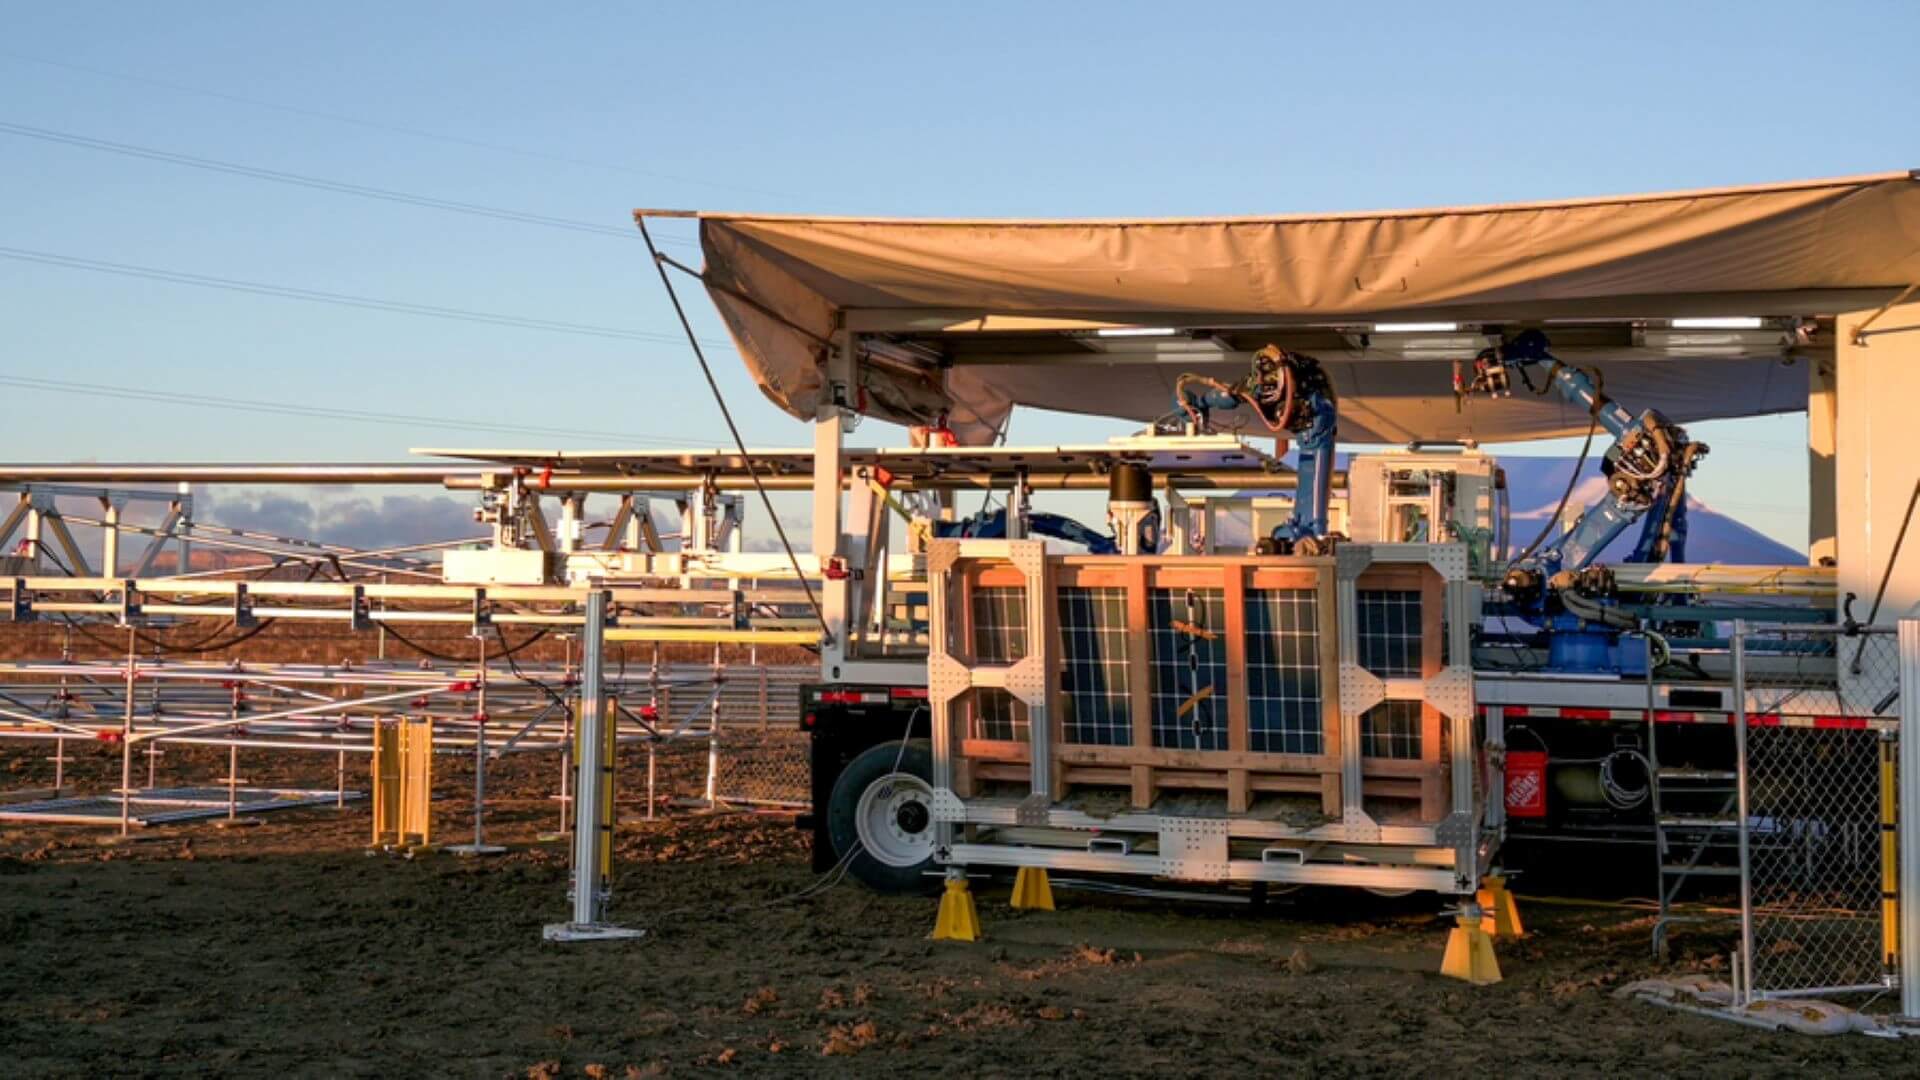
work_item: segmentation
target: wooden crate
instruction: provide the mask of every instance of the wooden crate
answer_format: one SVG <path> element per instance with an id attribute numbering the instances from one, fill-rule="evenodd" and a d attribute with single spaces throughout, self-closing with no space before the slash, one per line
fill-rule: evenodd
<path id="1" fill-rule="evenodd" d="M 958 547 L 932 556 L 936 669 L 949 657 L 966 676 L 960 683 L 935 678 L 935 722 L 946 727 L 953 792 L 967 799 L 989 782 L 1030 792 L 1034 787 L 1032 727 L 1018 728 L 1019 718 L 1043 717 L 1047 752 L 1042 789 L 1051 802 L 1079 787 L 1124 787 L 1131 805 L 1145 810 L 1161 793 L 1198 790 L 1222 793 L 1229 813 L 1245 813 L 1254 797 L 1268 793 L 1314 795 L 1324 815 L 1342 814 L 1342 733 L 1334 559 L 1301 557 L 1165 556 L 1138 557 L 1046 556 L 1043 563 L 988 555 L 961 557 Z M 1422 753 L 1417 760 L 1366 759 L 1362 771 L 1365 796 L 1418 799 L 1423 819 L 1436 819 L 1447 805 L 1438 712 L 1428 709 L 1422 716 Z M 1073 652 L 1062 633 L 1092 633 L 1062 613 L 1062 593 L 1104 609 L 1114 685 L 1101 688 L 1100 700 L 1126 703 L 1121 713 L 1085 723 L 1086 688 L 1066 685 Z M 1249 650 L 1271 650 L 1272 633 L 1249 635 L 1249 597 L 1268 591 L 1284 592 L 1277 609 L 1311 598 L 1311 610 L 1288 635 L 1313 645 L 1311 660 L 1250 666 Z M 1169 693 L 1169 649 L 1205 640 L 1208 672 Z M 1255 693 L 1268 667 L 1277 674 L 1312 672 L 1319 700 Z M 1441 602 L 1423 603 L 1422 670 L 1439 670 Z M 1045 671 L 1044 687 L 1017 692 L 993 671 L 1035 655 Z M 1209 709 L 1209 724 L 1189 744 L 1165 722 L 1176 702 Z M 1419 568 L 1386 565 L 1368 571 L 1363 587 L 1392 587 Z M 1295 742 L 1315 744 L 1311 752 L 1274 752 L 1275 716 L 1296 725 L 1281 732 Z M 1176 596 L 1182 605 L 1208 604 L 1208 617 L 1198 622 L 1173 609 Z M 1423 598 L 1439 587 L 1438 578 L 1416 584 Z M 1209 637 L 1171 628 L 1176 623 L 1200 626 Z M 1153 608 L 1157 589 L 1166 607 L 1156 621 Z M 1202 685 L 1212 692 L 1198 701 L 1188 692 Z M 1037 588 L 1041 610 L 1025 609 Z"/>

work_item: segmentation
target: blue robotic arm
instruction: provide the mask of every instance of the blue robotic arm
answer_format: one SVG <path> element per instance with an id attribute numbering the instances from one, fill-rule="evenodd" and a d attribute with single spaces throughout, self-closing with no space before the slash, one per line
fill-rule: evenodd
<path id="1" fill-rule="evenodd" d="M 1592 375 L 1554 359 L 1545 335 L 1530 329 L 1500 348 L 1487 350 L 1476 361 L 1475 387 L 1503 397 L 1508 391 L 1507 370 L 1515 370 L 1530 388 L 1534 386 L 1533 373 L 1545 366 L 1545 382 L 1570 402 L 1582 406 L 1614 439 L 1602 462 L 1609 489 L 1556 544 L 1517 564 L 1508 577 L 1509 591 L 1537 593 L 1543 584 L 1559 590 L 1574 582 L 1620 534 L 1650 512 L 1631 561 L 1658 561 L 1685 553 L 1685 483 L 1707 446 L 1689 441 L 1685 431 L 1654 409 L 1635 414 L 1605 396 Z"/>
<path id="2" fill-rule="evenodd" d="M 1100 555 L 1118 554 L 1119 548 L 1113 536 L 1099 532 L 1071 518 L 1047 512 L 1028 512 L 1026 523 L 1029 534 L 1056 538 L 1085 546 L 1091 554 Z M 934 522 L 934 535 L 944 538 L 1002 539 L 1007 535 L 1007 510 L 1000 508 L 983 514 L 952 522 Z"/>
<path id="3" fill-rule="evenodd" d="M 1194 433 L 1210 430 L 1213 412 L 1250 407 L 1269 431 L 1296 440 L 1299 449 L 1294 507 L 1288 519 L 1277 528 L 1270 540 L 1277 551 L 1316 550 L 1327 533 L 1338 416 L 1337 401 L 1329 379 L 1315 358 L 1269 345 L 1254 354 L 1249 375 L 1232 384 L 1195 374 L 1184 374 L 1176 381 L 1175 401 Z"/>

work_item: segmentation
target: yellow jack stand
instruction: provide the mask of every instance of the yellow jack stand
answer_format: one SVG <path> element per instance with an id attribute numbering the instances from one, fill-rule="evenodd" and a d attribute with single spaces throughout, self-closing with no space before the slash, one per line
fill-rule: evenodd
<path id="1" fill-rule="evenodd" d="M 976 941 L 982 936 L 974 902 L 964 875 L 955 873 L 948 876 L 938 911 L 935 927 L 931 935 L 932 940 Z"/>
<path id="2" fill-rule="evenodd" d="M 1017 911 L 1026 909 L 1052 911 L 1055 907 L 1046 870 L 1038 867 L 1021 867 L 1017 870 L 1010 906 Z"/>
<path id="3" fill-rule="evenodd" d="M 1457 926 L 1450 931 L 1441 968 L 1441 975 L 1467 981 L 1475 985 L 1489 985 L 1500 982 L 1502 978 L 1494 952 L 1491 939 L 1481 926 L 1482 917 L 1479 911 L 1456 915 Z"/>
<path id="4" fill-rule="evenodd" d="M 1524 936 L 1524 929 L 1513 894 L 1507 890 L 1504 876 L 1489 874 L 1482 879 L 1482 887 L 1476 894 L 1476 902 L 1484 913 L 1480 928 L 1495 940 L 1501 941 L 1516 940 Z"/>

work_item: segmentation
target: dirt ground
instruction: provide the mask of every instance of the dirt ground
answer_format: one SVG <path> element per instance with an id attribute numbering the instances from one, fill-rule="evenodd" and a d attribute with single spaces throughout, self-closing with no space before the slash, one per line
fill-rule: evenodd
<path id="1" fill-rule="evenodd" d="M 247 829 L 198 824 L 145 831 L 131 844 L 102 844 L 102 829 L 0 826 L 0 1053 L 7 1077 L 192 1075 L 640 1077 L 716 1072 L 794 1075 L 907 1072 L 1001 1075 L 1393 1074 L 1496 1075 L 1911 1073 L 1917 1050 L 1891 1041 L 1775 1035 L 1612 998 L 1612 988 L 1646 974 L 1721 969 L 1730 939 L 1711 928 L 1680 936 L 1675 961 L 1663 970 L 1650 959 L 1645 911 L 1588 902 L 1523 904 L 1532 937 L 1499 949 L 1505 982 L 1477 989 L 1435 975 L 1446 925 L 1432 896 L 1391 903 L 1334 889 L 1296 893 L 1256 910 L 1201 902 L 1145 902 L 1061 889 L 1056 913 L 1012 913 L 1005 883 L 977 886 L 985 943 L 931 944 L 932 900 L 876 896 L 851 883 L 813 891 L 803 840 L 781 817 L 675 811 L 650 824 L 623 785 L 614 913 L 651 934 L 641 942 L 544 944 L 540 928 L 567 915 L 565 846 L 537 837 L 556 823 L 553 759 L 522 757 L 493 770 L 491 835 L 512 847 L 497 858 L 367 855 L 367 806 L 282 813 Z M 458 842 L 470 828 L 469 773 L 439 761 L 436 840 Z M 6 788 L 33 787 L 51 775 L 38 746 L 0 756 Z M 83 788 L 104 791 L 117 776 L 117 755 L 89 746 L 72 769 Z M 162 765 L 162 783 L 218 776 L 225 759 L 179 751 Z M 242 764 L 257 783 L 302 779 L 284 757 Z"/>

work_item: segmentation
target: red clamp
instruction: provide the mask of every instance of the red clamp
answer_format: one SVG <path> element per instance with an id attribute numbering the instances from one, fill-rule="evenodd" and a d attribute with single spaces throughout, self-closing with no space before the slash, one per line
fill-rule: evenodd
<path id="1" fill-rule="evenodd" d="M 461 681 L 453 683 L 447 687 L 447 692 L 454 693 L 468 693 L 475 689 L 476 684 L 471 681 Z"/>
<path id="2" fill-rule="evenodd" d="M 96 732 L 95 738 L 99 741 L 110 744 L 118 744 L 124 741 L 122 732 L 110 730 L 103 730 Z"/>
<path id="3" fill-rule="evenodd" d="M 653 722 L 658 720 L 660 715 L 658 707 L 651 704 L 640 706 L 639 714 L 643 719 L 649 722 Z"/>
<path id="4" fill-rule="evenodd" d="M 488 722 L 490 718 L 489 714 L 485 712 L 476 712 L 473 716 L 475 722 L 483 724 Z"/>
<path id="5" fill-rule="evenodd" d="M 541 490 L 549 490 L 554 472 L 554 467 L 552 463 L 547 463 L 544 467 L 539 478 L 538 485 Z"/>

